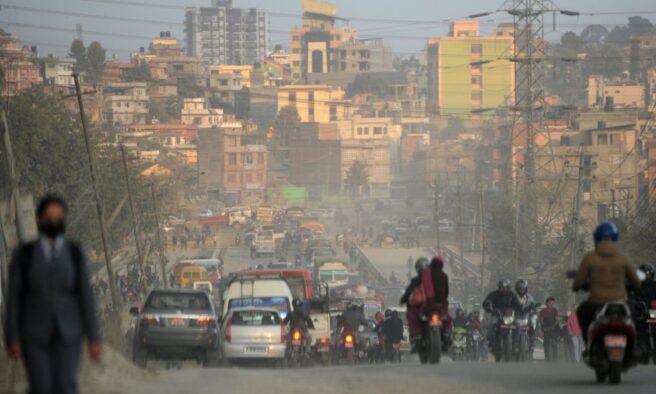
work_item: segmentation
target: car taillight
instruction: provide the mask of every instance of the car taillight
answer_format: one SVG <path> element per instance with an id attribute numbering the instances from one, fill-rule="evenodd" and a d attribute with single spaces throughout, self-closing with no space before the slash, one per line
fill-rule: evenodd
<path id="1" fill-rule="evenodd" d="M 434 323 L 438 323 L 439 321 L 439 315 L 435 313 L 431 315 L 431 322 Z"/>
<path id="2" fill-rule="evenodd" d="M 293 340 L 297 340 L 295 341 L 301 340 L 301 338 L 302 336 L 300 331 L 299 330 L 295 330 L 293 333 Z"/>
<path id="3" fill-rule="evenodd" d="M 320 343 L 323 344 L 327 344 L 329 342 L 329 338 L 320 338 Z"/>
<path id="4" fill-rule="evenodd" d="M 353 336 L 349 334 L 345 336 L 345 342 L 348 343 L 353 343 Z"/>
<path id="5" fill-rule="evenodd" d="M 281 331 L 281 335 L 280 339 L 281 343 L 287 342 L 286 341 L 286 327 L 282 320 L 280 326 Z"/>
<path id="6" fill-rule="evenodd" d="M 216 321 L 209 316 L 200 316 L 198 319 L 198 325 L 201 327 L 211 327 L 216 325 Z"/>
<path id="7" fill-rule="evenodd" d="M 159 323 L 159 321 L 157 317 L 155 316 L 143 316 L 140 321 L 141 321 L 142 324 L 147 325 L 158 325 Z"/>
<path id="8" fill-rule="evenodd" d="M 651 308 L 656 309 L 656 300 L 652 300 L 654 301 L 651 301 Z"/>
<path id="9" fill-rule="evenodd" d="M 229 343 L 231 342 L 231 324 L 232 326 L 231 318 L 229 318 L 226 323 L 225 330 L 225 341 Z"/>

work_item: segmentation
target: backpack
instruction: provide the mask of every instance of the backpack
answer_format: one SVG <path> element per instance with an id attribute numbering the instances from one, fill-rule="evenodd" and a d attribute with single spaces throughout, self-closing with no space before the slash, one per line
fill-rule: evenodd
<path id="1" fill-rule="evenodd" d="M 410 297 L 409 302 L 411 306 L 416 306 L 423 305 L 427 300 L 426 295 L 424 289 L 424 288 L 421 284 L 418 286 L 416 286 L 412 293 Z"/>

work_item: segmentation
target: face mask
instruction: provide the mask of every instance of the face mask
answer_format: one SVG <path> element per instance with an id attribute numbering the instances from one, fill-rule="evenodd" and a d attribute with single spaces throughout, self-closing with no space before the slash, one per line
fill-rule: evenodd
<path id="1" fill-rule="evenodd" d="M 55 223 L 49 222 L 45 222 L 39 225 L 39 232 L 50 238 L 55 238 L 58 236 L 63 234 L 65 230 L 65 224 L 63 220 Z"/>

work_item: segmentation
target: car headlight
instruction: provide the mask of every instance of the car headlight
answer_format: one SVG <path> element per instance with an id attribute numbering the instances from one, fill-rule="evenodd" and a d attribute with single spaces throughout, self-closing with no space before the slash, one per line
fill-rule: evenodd
<path id="1" fill-rule="evenodd" d="M 503 317 L 503 321 L 502 319 L 504 325 L 509 325 L 513 323 L 514 321 L 514 317 L 512 316 L 507 316 Z"/>
<path id="2" fill-rule="evenodd" d="M 517 320 L 517 324 L 520 326 L 527 326 L 529 321 L 528 318 L 522 318 L 524 319 L 519 319 Z"/>
<path id="3" fill-rule="evenodd" d="M 656 319 L 656 309 L 650 309 L 649 311 L 649 315 L 651 319 Z"/>

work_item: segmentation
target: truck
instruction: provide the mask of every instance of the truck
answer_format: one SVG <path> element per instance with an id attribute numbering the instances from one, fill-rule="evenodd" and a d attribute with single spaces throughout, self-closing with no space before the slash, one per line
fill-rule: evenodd
<path id="1" fill-rule="evenodd" d="M 275 255 L 275 243 L 274 232 L 271 230 L 264 230 L 262 231 L 258 231 L 255 237 L 254 244 L 251 249 L 253 257 L 257 257 L 263 255 Z"/>
<path id="2" fill-rule="evenodd" d="M 272 223 L 273 221 L 273 208 L 271 207 L 266 207 L 262 206 L 257 208 L 256 218 L 258 222 L 263 223 Z"/>
<path id="3" fill-rule="evenodd" d="M 333 256 L 317 257 L 314 262 L 314 279 L 326 283 L 330 289 L 341 286 L 347 285 L 349 282 L 347 263 Z"/>

